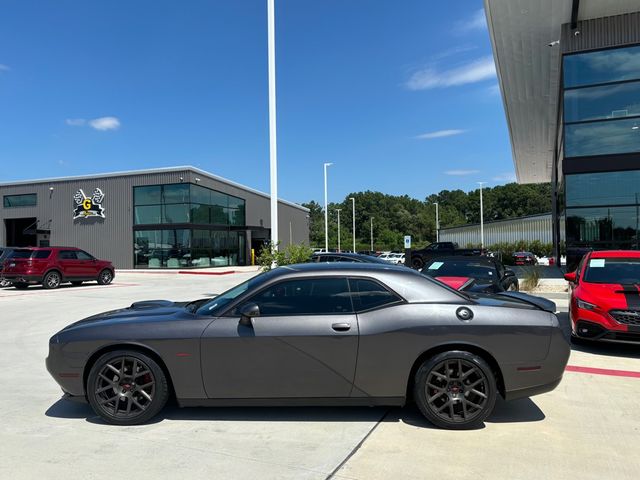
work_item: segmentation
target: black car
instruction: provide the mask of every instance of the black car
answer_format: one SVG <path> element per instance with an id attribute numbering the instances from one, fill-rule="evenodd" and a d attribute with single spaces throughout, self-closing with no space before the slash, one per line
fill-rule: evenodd
<path id="1" fill-rule="evenodd" d="M 2 274 L 3 270 L 4 263 L 11 255 L 15 249 L 6 247 L 0 247 L 0 287 L 5 287 L 11 285 L 10 281 L 4 279 Z"/>
<path id="2" fill-rule="evenodd" d="M 420 272 L 434 278 L 458 290 L 487 293 L 496 293 L 506 291 L 519 291 L 519 282 L 514 272 L 507 269 L 496 258 L 475 256 L 476 257 L 455 256 L 457 257 L 443 257 L 430 260 Z"/>
<path id="3" fill-rule="evenodd" d="M 355 253 L 333 253 L 316 253 L 312 255 L 311 260 L 313 262 L 322 262 L 320 263 L 329 262 L 366 263 L 378 263 L 387 265 L 390 263 L 373 256 Z"/>
<path id="4" fill-rule="evenodd" d="M 522 294 L 518 299 L 507 293 L 488 296 L 463 294 L 409 268 L 365 263 L 308 263 L 280 267 L 255 277 L 214 298 L 181 303 L 154 300 L 86 318 L 63 329 L 50 339 L 46 368 L 68 396 L 88 403 L 106 422 L 121 425 L 144 423 L 160 412 L 169 397 L 175 397 L 180 406 L 403 405 L 412 397 L 425 417 L 440 427 L 455 429 L 479 427 L 493 409 L 498 394 L 509 400 L 551 391 L 560 383 L 570 352 L 567 330 L 560 325 L 553 302 Z"/>

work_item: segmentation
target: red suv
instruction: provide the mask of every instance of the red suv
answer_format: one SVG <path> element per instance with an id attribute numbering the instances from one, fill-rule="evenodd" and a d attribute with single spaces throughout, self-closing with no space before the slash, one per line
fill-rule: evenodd
<path id="1" fill-rule="evenodd" d="M 580 262 L 576 271 L 565 275 L 565 279 L 570 283 L 571 295 L 569 308 L 573 337 L 579 339 L 632 342 L 640 342 L 640 251 L 595 251 L 586 254 Z"/>
<path id="2" fill-rule="evenodd" d="M 101 285 L 106 285 L 112 282 L 115 275 L 114 267 L 111 262 L 96 259 L 91 255 L 80 249 L 71 247 L 51 247 L 33 248 L 18 248 L 3 262 L 2 276 L 18 289 L 24 289 L 33 284 L 42 284 L 45 289 L 56 289 L 61 283 L 68 282 L 79 286 L 84 281 L 96 281 Z"/>

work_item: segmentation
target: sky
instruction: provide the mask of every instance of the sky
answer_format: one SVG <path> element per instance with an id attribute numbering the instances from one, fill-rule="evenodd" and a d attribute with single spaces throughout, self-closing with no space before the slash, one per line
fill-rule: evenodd
<path id="1" fill-rule="evenodd" d="M 269 157 L 266 0 L 218 0 L 181 2 L 162 0 L 58 0 L 52 3 L 32 0 L 4 0 L 0 28 L 0 182 L 184 165 L 191 165 L 259 190 L 269 192 Z M 323 201 L 323 162 L 333 162 L 329 170 L 329 201 L 341 201 L 351 192 L 370 190 L 422 199 L 443 189 L 474 190 L 480 180 L 491 186 L 515 180 L 509 139 L 481 0 L 442 2 L 422 0 L 276 0 L 276 54 L 279 197 L 296 202 Z"/>

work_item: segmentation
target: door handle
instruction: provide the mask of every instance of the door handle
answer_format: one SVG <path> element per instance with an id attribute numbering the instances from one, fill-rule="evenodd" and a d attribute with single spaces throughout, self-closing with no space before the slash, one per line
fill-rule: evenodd
<path id="1" fill-rule="evenodd" d="M 349 323 L 336 323 L 332 324 L 332 329 L 336 331 L 346 331 L 350 330 L 351 326 Z"/>

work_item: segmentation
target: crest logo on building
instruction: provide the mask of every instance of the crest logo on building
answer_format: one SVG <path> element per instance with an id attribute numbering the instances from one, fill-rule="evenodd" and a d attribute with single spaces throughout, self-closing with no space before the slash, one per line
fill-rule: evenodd
<path id="1" fill-rule="evenodd" d="M 74 209 L 74 219 L 93 217 L 105 218 L 104 209 L 102 203 L 105 195 L 100 188 L 95 188 L 91 196 L 87 197 L 82 189 L 78 189 L 73 198 L 76 205 Z"/>

